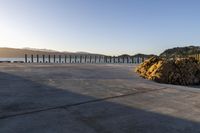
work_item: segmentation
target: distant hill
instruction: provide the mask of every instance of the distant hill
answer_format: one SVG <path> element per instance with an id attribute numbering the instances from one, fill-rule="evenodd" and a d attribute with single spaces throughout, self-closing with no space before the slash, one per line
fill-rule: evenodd
<path id="1" fill-rule="evenodd" d="M 150 55 L 144 54 L 138 53 L 140 54 L 130 55 L 124 54 L 117 57 L 136 57 L 149 58 L 156 55 L 151 54 Z"/>
<path id="2" fill-rule="evenodd" d="M 29 55 L 29 56 L 33 54 L 34 55 L 38 54 L 39 55 L 43 55 L 47 56 L 49 55 L 53 56 L 54 55 L 58 56 L 59 55 L 63 56 L 67 54 L 76 55 L 83 55 L 81 54 L 88 55 L 99 55 L 101 54 L 97 54 L 82 52 L 74 52 L 76 53 L 68 52 L 61 52 L 53 50 L 43 49 L 26 48 L 23 49 L 11 48 L 0 48 L 0 58 L 16 58 L 21 57 L 21 58 L 25 56 L 25 54 Z"/>
<path id="3" fill-rule="evenodd" d="M 148 54 L 142 54 L 140 53 L 133 56 L 134 57 L 140 57 L 149 58 L 156 55 L 151 54 L 147 55 Z"/>
<path id="4" fill-rule="evenodd" d="M 33 55 L 36 56 L 37 54 L 41 56 L 44 55 L 46 56 L 51 55 L 51 56 L 56 55 L 56 56 L 60 55 L 62 56 L 71 54 L 69 55 L 91 55 L 96 56 L 94 55 L 99 56 L 104 56 L 106 55 L 92 53 L 84 52 L 61 52 L 53 50 L 45 49 L 26 48 L 21 49 L 15 48 L 0 48 L 0 58 L 16 58 L 21 57 L 22 59 L 25 55 L 26 53 L 29 56 Z M 154 55 L 139 54 L 133 55 L 122 54 L 124 55 L 117 56 L 120 57 L 141 57 L 148 58 Z"/>
<path id="5" fill-rule="evenodd" d="M 199 54 L 200 54 L 200 46 L 188 46 L 186 47 L 177 47 L 165 50 L 164 52 L 160 54 L 160 57 L 168 58 L 183 57 L 187 57 L 188 55 Z"/>

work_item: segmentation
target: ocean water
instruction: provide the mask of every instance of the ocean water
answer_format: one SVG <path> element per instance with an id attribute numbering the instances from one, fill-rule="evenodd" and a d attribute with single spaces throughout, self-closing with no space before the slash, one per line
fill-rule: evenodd
<path id="1" fill-rule="evenodd" d="M 0 58 L 0 61 L 12 61 L 10 62 L 19 61 L 25 61 L 25 58 Z"/>
<path id="2" fill-rule="evenodd" d="M 25 62 L 25 58 L 0 58 L 0 61 L 8 61 L 12 62 L 17 61 L 21 61 Z M 35 62 L 37 62 L 37 58 L 33 58 L 33 62 L 37 63 Z M 27 62 L 31 62 L 31 58 L 27 58 Z M 43 58 L 39 58 L 39 62 L 43 62 Z M 45 58 L 45 62 L 49 62 L 49 59 L 47 58 Z M 54 60 L 57 62 L 59 62 L 59 59 L 57 58 Z M 54 62 L 53 58 L 52 57 L 50 61 L 53 62 Z M 63 62 L 64 60 L 62 57 L 61 61 Z"/>

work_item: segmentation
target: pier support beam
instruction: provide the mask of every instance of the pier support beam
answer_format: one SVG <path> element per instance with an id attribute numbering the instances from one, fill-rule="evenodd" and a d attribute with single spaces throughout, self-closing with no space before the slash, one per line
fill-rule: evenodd
<path id="1" fill-rule="evenodd" d="M 137 64 L 139 64 L 139 57 L 137 57 Z"/>
<path id="2" fill-rule="evenodd" d="M 95 56 L 95 64 L 96 62 L 96 54 Z"/>
<path id="3" fill-rule="evenodd" d="M 82 63 L 82 55 L 80 55 L 80 63 Z"/>
<path id="4" fill-rule="evenodd" d="M 49 59 L 49 63 L 51 63 L 51 59 L 49 58 L 51 58 L 49 54 L 48 59 Z"/>
<path id="5" fill-rule="evenodd" d="M 67 63 L 67 56 L 65 54 L 65 63 Z"/>
<path id="6" fill-rule="evenodd" d="M 101 56 L 99 56 L 99 63 L 101 63 Z"/>
<path id="7" fill-rule="evenodd" d="M 27 54 L 25 54 L 25 63 L 27 63 Z"/>
<path id="8" fill-rule="evenodd" d="M 38 64 L 39 62 L 39 55 L 37 54 L 36 56 L 37 60 L 36 58 Z"/>
<path id="9" fill-rule="evenodd" d="M 89 59 L 90 57 L 90 64 L 92 59 L 91 55 L 90 54 Z"/>
<path id="10" fill-rule="evenodd" d="M 132 63 L 133 65 L 134 61 L 134 57 L 131 57 Z"/>
<path id="11" fill-rule="evenodd" d="M 59 55 L 59 63 L 61 63 L 61 55 Z"/>
<path id="12" fill-rule="evenodd" d="M 54 64 L 56 62 L 55 57 L 56 59 L 55 54 L 53 58 L 54 58 Z"/>
<path id="13" fill-rule="evenodd" d="M 104 63 L 107 63 L 107 58 L 108 57 L 104 56 Z"/>
<path id="14" fill-rule="evenodd" d="M 33 63 L 33 55 L 31 55 L 31 63 Z"/>
<path id="15" fill-rule="evenodd" d="M 85 63 L 87 63 L 87 55 L 84 56 L 85 60 Z"/>
<path id="16" fill-rule="evenodd" d="M 43 55 L 43 63 L 45 63 L 45 55 Z"/>
<path id="17" fill-rule="evenodd" d="M 74 57 L 75 59 L 75 64 L 77 60 L 77 58 L 76 54 Z"/>

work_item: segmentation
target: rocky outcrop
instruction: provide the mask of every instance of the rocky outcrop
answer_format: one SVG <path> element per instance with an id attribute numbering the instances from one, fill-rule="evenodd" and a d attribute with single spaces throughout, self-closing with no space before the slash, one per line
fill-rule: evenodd
<path id="1" fill-rule="evenodd" d="M 143 77 L 147 79 L 156 81 L 161 83 L 165 83 L 181 85 L 189 85 L 200 84 L 200 65 L 197 60 L 196 60 L 193 58 L 189 58 L 170 60 L 165 59 L 155 56 L 145 61 L 136 68 L 136 72 L 140 74 Z"/>

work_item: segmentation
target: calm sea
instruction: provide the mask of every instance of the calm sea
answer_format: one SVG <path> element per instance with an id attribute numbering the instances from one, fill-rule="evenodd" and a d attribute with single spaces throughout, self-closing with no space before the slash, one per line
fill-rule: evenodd
<path id="1" fill-rule="evenodd" d="M 10 62 L 17 61 L 25 61 L 25 58 L 0 58 L 0 61 L 12 61 Z"/>
<path id="2" fill-rule="evenodd" d="M 21 61 L 25 62 L 25 58 L 0 58 L 0 61 L 8 61 L 12 62 L 17 61 Z M 44 59 L 46 61 L 44 62 L 49 62 L 49 60 L 47 57 Z M 27 58 L 27 62 L 31 62 L 31 58 Z M 33 62 L 37 62 L 37 58 L 33 58 Z M 39 62 L 43 62 L 43 59 L 43 58 L 39 58 Z M 55 58 L 55 62 L 59 62 L 59 58 Z M 66 60 L 64 58 L 61 58 L 61 62 L 63 62 Z M 54 62 L 54 60 L 52 57 L 50 60 L 52 62 Z M 68 59 L 65 61 L 69 62 L 69 59 Z"/>

